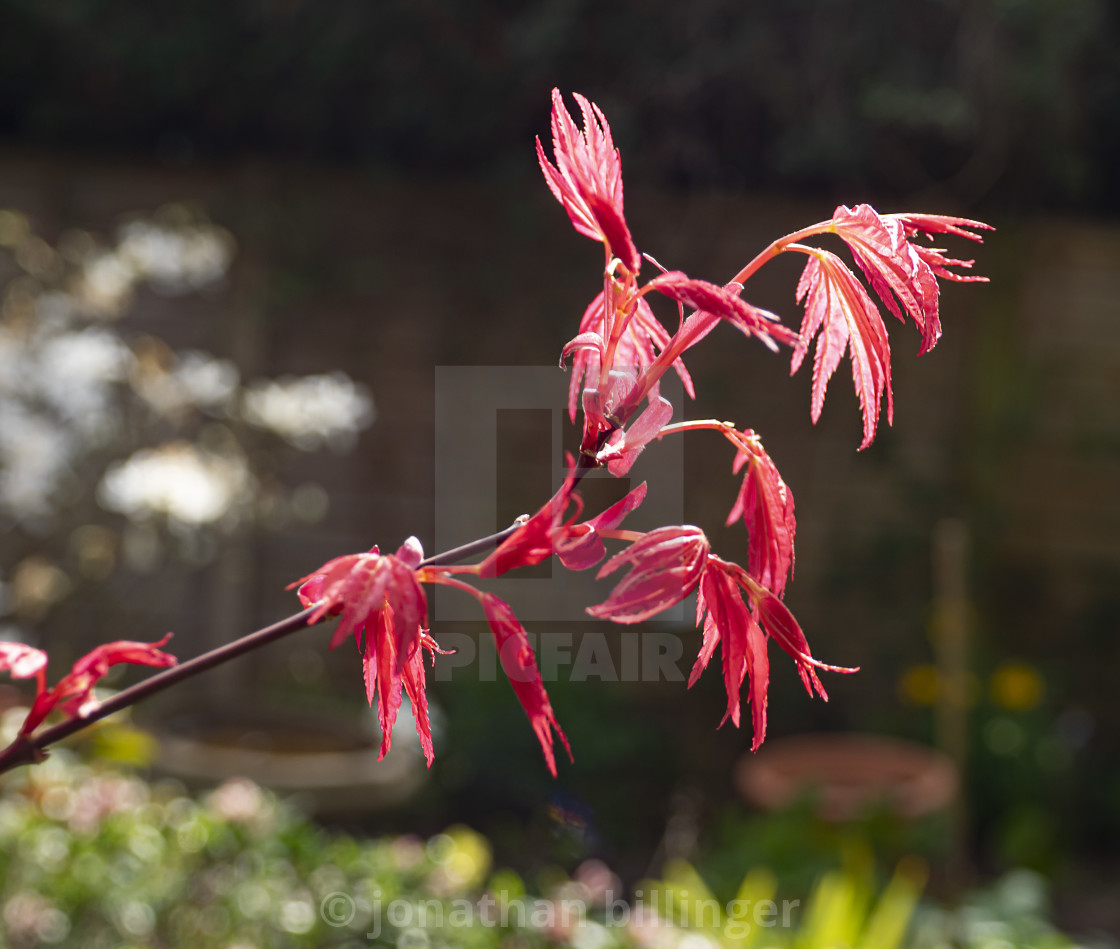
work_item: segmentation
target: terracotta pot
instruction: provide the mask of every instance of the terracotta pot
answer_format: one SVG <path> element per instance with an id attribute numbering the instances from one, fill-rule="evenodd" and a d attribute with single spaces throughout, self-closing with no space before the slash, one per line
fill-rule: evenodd
<path id="1" fill-rule="evenodd" d="M 855 734 L 818 734 L 771 740 L 755 755 L 744 756 L 735 768 L 735 786 L 746 799 L 766 809 L 778 809 L 794 803 L 808 788 L 816 791 L 819 814 L 827 820 L 849 820 L 873 805 L 886 806 L 908 819 L 945 809 L 955 797 L 960 783 L 957 768 L 947 755 L 921 745 L 892 738 Z"/>

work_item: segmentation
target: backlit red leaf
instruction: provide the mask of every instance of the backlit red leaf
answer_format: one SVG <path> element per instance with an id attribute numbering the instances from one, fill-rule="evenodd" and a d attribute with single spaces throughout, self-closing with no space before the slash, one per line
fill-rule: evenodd
<path id="1" fill-rule="evenodd" d="M 48 661 L 48 655 L 41 650 L 21 643 L 4 641 L 0 643 L 0 671 L 8 671 L 12 677 L 18 679 L 36 677 L 41 677 Z"/>
<path id="2" fill-rule="evenodd" d="M 605 547 L 599 531 L 617 528 L 624 518 L 642 503 L 646 495 L 647 485 L 643 482 L 633 489 L 619 501 L 595 517 L 564 532 L 564 538 L 556 544 L 556 552 L 561 562 L 567 569 L 576 570 L 588 569 L 598 563 L 606 555 Z"/>
<path id="3" fill-rule="evenodd" d="M 776 350 L 775 340 L 793 346 L 799 338 L 773 314 L 747 303 L 738 294 L 739 285 L 735 284 L 729 289 L 703 280 L 692 278 L 679 271 L 667 271 L 649 281 L 646 286 L 682 304 L 730 323 L 746 335 L 758 338 L 770 348 Z M 692 344 L 703 338 L 707 331 L 698 334 Z"/>
<path id="4" fill-rule="evenodd" d="M 857 205 L 853 210 L 841 205 L 836 210 L 832 219 L 837 234 L 845 241 L 872 288 L 887 307 L 900 321 L 904 318 L 898 303 L 924 335 L 919 354 L 926 352 L 935 345 L 941 333 L 938 309 L 938 286 L 936 276 L 929 265 L 908 241 L 905 227 L 901 221 L 890 217 L 881 217 L 870 205 Z"/>
<path id="5" fill-rule="evenodd" d="M 585 387 L 598 387 L 602 355 L 605 351 L 605 339 L 612 335 L 604 300 L 604 293 L 600 292 L 585 311 L 580 324 L 580 333 L 566 345 L 561 357 L 561 365 L 568 354 L 573 356 L 568 405 L 570 418 L 574 423 L 580 404 L 580 394 Z M 649 305 L 643 298 L 638 298 L 628 319 L 617 340 L 612 362 L 612 368 L 618 367 L 629 371 L 636 377 L 650 365 L 669 342 L 669 334 L 657 319 Z M 695 396 L 693 382 L 680 358 L 672 364 L 690 398 Z"/>
<path id="6" fill-rule="evenodd" d="M 583 117 L 583 131 L 579 129 L 567 110 L 559 90 L 554 89 L 552 95 L 553 106 L 551 120 L 555 166 L 548 160 L 538 137 L 536 144 L 538 159 L 548 187 L 565 209 L 577 231 L 606 245 L 613 256 L 619 258 L 632 274 L 639 272 L 641 259 L 631 237 L 624 215 L 620 156 L 613 143 L 609 125 L 599 108 L 579 94 L 573 94 Z"/>
<path id="7" fill-rule="evenodd" d="M 739 728 L 741 718 L 741 690 L 744 679 L 749 676 L 748 700 L 752 715 L 752 750 L 757 750 L 765 739 L 769 664 L 766 649 L 766 637 L 743 600 L 733 575 L 724 570 L 725 563 L 716 557 L 710 557 L 699 587 L 697 623 L 703 616 L 704 628 L 703 643 L 690 676 L 689 688 L 695 683 L 710 660 L 718 644 L 721 650 L 724 682 L 728 703 L 721 725 L 729 719 Z"/>
<path id="8" fill-rule="evenodd" d="M 783 596 L 788 579 L 793 570 L 796 523 L 792 493 L 754 432 L 748 429 L 739 436 L 741 446 L 732 469 L 737 472 L 747 465 L 739 493 L 726 521 L 729 526 L 741 517 L 749 533 L 748 571 L 756 580 L 779 596 Z"/>
<path id="9" fill-rule="evenodd" d="M 798 369 L 814 336 L 816 336 L 810 418 L 815 422 L 819 419 L 828 382 L 846 350 L 850 350 L 854 386 L 863 413 L 863 440 L 859 448 L 866 448 L 875 437 L 883 392 L 887 395 L 888 423 L 893 417 L 893 395 L 890 382 L 890 353 L 886 330 L 878 310 L 864 288 L 842 261 L 831 252 L 813 249 L 798 284 L 796 295 L 799 302 L 805 301 L 805 314 L 801 329 L 799 345 L 794 348 L 791 364 L 791 374 Z"/>
<path id="10" fill-rule="evenodd" d="M 806 690 L 812 695 L 815 687 L 818 696 L 827 701 L 828 696 L 816 673 L 816 669 L 842 673 L 853 673 L 858 671 L 858 667 L 842 667 L 823 663 L 813 657 L 808 643 L 800 626 L 789 610 L 781 600 L 767 591 L 762 591 L 757 598 L 757 607 L 759 620 L 773 639 L 794 659 Z"/>
<path id="11" fill-rule="evenodd" d="M 170 633 L 155 643 L 118 641 L 99 646 L 75 662 L 70 672 L 51 689 L 39 692 L 20 730 L 21 735 L 30 734 L 58 705 L 69 718 L 84 717 L 97 705 L 93 692 L 98 681 L 105 676 L 111 667 L 120 664 L 131 664 L 155 667 L 168 667 L 177 664 L 176 657 L 160 650 L 173 637 Z"/>
<path id="12" fill-rule="evenodd" d="M 503 668 L 540 742 L 547 766 L 554 778 L 557 774 L 554 750 L 553 729 L 558 735 L 571 760 L 571 752 L 567 738 L 557 722 L 541 678 L 527 634 L 508 604 L 492 594 L 480 594 L 480 601 L 486 614 Z"/>
<path id="13" fill-rule="evenodd" d="M 696 588 L 703 570 L 709 550 L 708 540 L 699 528 L 690 526 L 660 528 L 646 534 L 606 562 L 599 570 L 598 577 L 606 576 L 623 566 L 630 566 L 630 571 L 617 585 L 606 602 L 587 608 L 589 615 L 627 624 L 641 622 L 680 602 Z"/>

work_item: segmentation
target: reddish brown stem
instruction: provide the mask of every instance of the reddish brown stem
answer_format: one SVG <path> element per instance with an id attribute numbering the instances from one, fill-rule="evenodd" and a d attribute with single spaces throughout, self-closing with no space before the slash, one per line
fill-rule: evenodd
<path id="1" fill-rule="evenodd" d="M 192 677 L 314 624 L 308 622 L 316 608 L 311 607 L 215 649 L 169 668 L 117 693 L 86 715 L 66 720 L 29 736 L 21 736 L 0 752 L 0 774 L 19 766 L 40 761 L 46 757 L 46 748 L 106 717 Z M 521 518 L 503 531 L 422 560 L 421 566 L 435 566 L 466 558 L 497 545 L 523 523 Z"/>

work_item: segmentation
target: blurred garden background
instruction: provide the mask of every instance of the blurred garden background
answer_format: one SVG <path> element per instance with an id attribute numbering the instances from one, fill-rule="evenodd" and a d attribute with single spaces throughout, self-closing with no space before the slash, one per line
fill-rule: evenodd
<path id="1" fill-rule="evenodd" d="M 0 636 L 48 649 L 53 678 L 94 644 L 175 634 L 169 648 L 184 659 L 295 611 L 288 584 L 331 557 L 417 537 L 436 552 L 436 375 L 440 366 L 552 366 L 601 281 L 599 249 L 574 233 L 541 180 L 532 139 L 547 138 L 551 88 L 582 92 L 604 108 L 623 156 L 627 214 L 638 245 L 667 267 L 721 282 L 775 237 L 829 216 L 837 203 L 961 215 L 996 225 L 984 246 L 953 244 L 991 284 L 942 288 L 943 341 L 917 361 L 918 337 L 893 324 L 895 423 L 859 454 L 859 406 L 841 378 L 817 427 L 810 424 L 807 369 L 789 379 L 787 359 L 719 330 L 688 361 L 699 393 L 687 416 L 730 418 L 759 432 L 797 499 L 799 556 L 787 599 L 820 659 L 862 669 L 827 679 L 830 703 L 809 702 L 791 668 L 774 662 L 767 753 L 799 735 L 871 734 L 918 743 L 954 763 L 961 791 L 951 804 L 908 817 L 871 801 L 838 820 L 809 792 L 763 810 L 742 765 L 750 734 L 718 725 L 725 703 L 716 669 L 687 692 L 683 681 L 576 681 L 564 665 L 546 686 L 576 756 L 553 781 L 509 685 L 467 664 L 431 684 L 437 760 L 428 773 L 406 727 L 378 765 L 357 655 L 327 652 L 328 629 L 309 630 L 137 709 L 41 766 L 2 779 L 0 912 L 10 945 L 108 945 L 368 945 L 359 928 L 328 926 L 318 902 L 332 891 L 455 897 L 504 883 L 535 895 L 602 894 L 603 872 L 631 899 L 642 881 L 687 888 L 805 899 L 801 929 L 774 944 L 838 945 L 815 905 L 860 907 L 844 931 L 849 944 L 893 945 L 889 919 L 912 919 L 911 945 L 1064 945 L 1053 926 L 1088 943 L 1120 936 L 1120 428 L 1120 15 L 1106 0 L 637 4 L 205 0 L 175 7 L 95 0 L 0 1 Z M 559 473 L 547 412 L 508 409 L 497 416 L 497 530 L 547 498 Z M 743 528 L 720 528 L 737 490 L 727 450 L 695 440 L 686 449 L 684 513 L 730 558 L 744 550 Z M 799 326 L 795 267 L 778 260 L 750 283 L 746 297 Z M 448 945 L 579 943 L 572 932 L 514 927 L 444 940 Z M 752 944 L 684 927 L 632 934 L 641 945 Z M 527 623 L 577 644 L 605 623 Z M 432 632 L 485 641 L 485 623 L 439 619 Z M 684 677 L 700 636 L 688 624 L 657 626 L 681 633 Z M 18 706 L 27 694 L 5 680 L 0 707 Z"/>

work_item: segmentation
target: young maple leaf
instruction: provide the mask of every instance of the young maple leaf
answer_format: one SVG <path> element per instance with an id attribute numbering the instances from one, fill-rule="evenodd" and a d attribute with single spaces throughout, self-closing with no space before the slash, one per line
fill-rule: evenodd
<path id="1" fill-rule="evenodd" d="M 566 356 L 572 355 L 572 373 L 569 385 L 568 409 L 571 421 L 575 423 L 580 401 L 580 393 L 585 388 L 597 388 L 599 381 L 602 357 L 606 350 L 606 341 L 611 335 L 613 313 L 608 315 L 604 292 L 600 292 L 586 309 L 580 323 L 579 334 L 564 347 L 560 361 L 562 367 Z M 637 377 L 651 365 L 670 340 L 670 335 L 658 320 L 645 298 L 638 298 L 631 315 L 627 318 L 615 348 L 612 367 L 624 367 Z M 695 398 L 694 384 L 682 360 L 678 359 L 672 364 L 690 398 Z"/>
<path id="2" fill-rule="evenodd" d="M 749 534 L 748 573 L 781 598 L 794 565 L 794 546 L 796 527 L 793 496 L 755 432 L 749 429 L 736 434 L 735 442 L 739 448 L 733 466 L 735 474 L 747 466 L 739 493 L 726 521 L 728 526 L 742 517 Z"/>
<path id="3" fill-rule="evenodd" d="M 538 158 L 548 187 L 567 212 L 577 231 L 604 244 L 609 255 L 619 259 L 633 275 L 640 270 L 641 258 L 631 237 L 624 214 L 620 155 L 613 143 L 610 127 L 599 108 L 579 94 L 573 94 L 582 114 L 584 128 L 581 132 L 568 112 L 558 89 L 553 89 L 551 125 L 556 166 L 548 161 L 539 137 L 536 141 Z"/>
<path id="4" fill-rule="evenodd" d="M 527 634 L 509 605 L 493 594 L 483 593 L 477 595 L 486 615 L 503 668 L 540 742 L 547 766 L 553 777 L 557 776 L 553 739 L 553 729 L 559 737 L 571 761 L 572 757 L 569 742 L 557 721 L 541 678 Z"/>
<path id="5" fill-rule="evenodd" d="M 989 225 L 967 219 L 933 215 L 880 215 L 869 205 L 863 204 L 850 209 L 842 205 L 837 208 L 832 219 L 833 229 L 847 244 L 869 283 L 889 310 L 902 321 L 899 303 L 922 333 L 921 355 L 933 348 L 941 334 L 938 306 L 939 287 L 937 277 L 963 282 L 987 282 L 985 277 L 958 274 L 949 270 L 950 265 L 969 269 L 974 262 L 947 258 L 935 248 L 912 244 L 909 240 L 918 234 L 949 233 L 979 241 L 981 236 L 964 229 L 968 227 L 990 229 Z"/>
<path id="6" fill-rule="evenodd" d="M 394 650 L 402 663 L 409 656 L 420 629 L 426 625 L 427 611 L 426 596 L 415 575 L 415 571 L 423 557 L 422 547 L 416 537 L 409 537 L 394 555 L 381 555 L 376 546 L 366 553 L 346 555 L 331 560 L 307 576 L 289 585 L 288 589 L 299 587 L 297 594 L 305 607 L 317 606 L 308 623 L 318 623 L 325 615 L 341 613 L 342 617 L 328 647 L 335 650 L 351 631 L 358 645 L 367 620 L 385 605 L 389 605 L 396 617 L 395 626 L 399 639 Z"/>
<path id="7" fill-rule="evenodd" d="M 367 553 L 342 556 L 332 560 L 288 588 L 299 586 L 298 594 L 305 607 L 317 607 L 308 622 L 317 622 L 329 613 L 342 615 L 329 645 L 333 650 L 351 633 L 362 655 L 364 681 L 370 706 L 377 700 L 382 739 L 379 761 L 389 752 L 403 686 L 412 704 L 418 736 L 429 767 L 434 757 L 428 713 L 422 651 L 436 652 L 438 647 L 425 630 L 428 603 L 415 573 L 424 556 L 419 540 L 411 536 L 394 555 L 381 555 L 376 547 Z"/>
<path id="8" fill-rule="evenodd" d="M 699 587 L 697 603 L 697 626 L 703 621 L 703 638 L 701 648 L 689 677 L 688 688 L 693 686 L 709 663 L 717 645 L 721 648 L 724 681 L 728 704 L 721 726 L 730 718 L 737 729 L 741 724 L 741 688 L 745 677 L 749 675 L 748 701 L 752 711 L 752 751 L 757 751 L 765 739 L 769 668 L 766 635 L 743 601 L 736 583 L 725 571 L 706 565 Z"/>
<path id="9" fill-rule="evenodd" d="M 630 571 L 616 586 L 606 601 L 586 609 L 590 615 L 620 623 L 630 624 L 641 622 L 680 602 L 694 590 L 699 582 L 710 548 L 708 540 L 701 529 L 693 526 L 661 527 L 647 533 L 604 563 L 596 578 L 607 576 L 622 566 L 630 566 Z"/>
<path id="10" fill-rule="evenodd" d="M 641 504 L 646 494 L 646 483 L 642 483 L 630 491 L 625 497 L 597 516 L 577 524 L 584 503 L 574 491 L 574 469 L 568 475 L 558 492 L 478 565 L 477 575 L 487 578 L 499 576 L 511 570 L 540 563 L 555 554 L 566 568 L 574 570 L 588 569 L 602 559 L 606 551 L 598 531 L 616 528 L 627 515 Z M 569 505 L 575 505 L 575 512 L 564 521 Z"/>
<path id="11" fill-rule="evenodd" d="M 832 231 L 844 240 L 873 290 L 893 314 L 903 321 L 908 314 L 923 335 L 919 356 L 933 348 L 942 333 L 938 309 L 939 277 L 962 282 L 985 282 L 987 278 L 953 272 L 950 267 L 971 268 L 973 261 L 947 258 L 940 249 L 912 243 L 913 237 L 945 233 L 981 241 L 973 229 L 991 229 L 989 225 L 963 218 L 908 213 L 881 215 L 868 205 L 840 206 L 827 224 L 815 227 L 818 232 Z M 861 284 L 835 254 L 793 243 L 788 248 L 810 254 L 797 288 L 797 300 L 807 302 L 800 343 L 793 352 L 791 374 L 800 366 L 812 338 L 820 332 L 815 354 L 811 408 L 812 421 L 818 421 L 828 381 L 846 350 L 850 348 L 854 383 L 863 414 L 864 436 L 860 449 L 868 446 L 876 433 L 882 395 L 886 391 L 888 423 L 893 419 L 889 342 L 878 310 Z"/>
<path id="12" fill-rule="evenodd" d="M 689 318 L 707 324 L 701 331 L 683 331 L 681 335 L 688 335 L 688 349 L 705 336 L 714 324 L 713 318 L 727 321 L 747 336 L 757 338 L 773 351 L 777 351 L 777 342 L 794 346 L 798 341 L 798 335 L 781 323 L 778 316 L 748 303 L 738 295 L 742 287 L 734 283 L 724 287 L 700 279 L 692 278 L 679 271 L 667 271 L 650 280 L 645 286 L 671 298 L 684 306 L 694 308 L 697 312 Z"/>
<path id="13" fill-rule="evenodd" d="M 697 623 L 704 619 L 703 643 L 689 679 L 689 686 L 693 685 L 709 662 L 717 644 L 721 650 L 728 707 L 721 725 L 730 718 L 738 728 L 740 717 L 740 691 L 744 676 L 751 675 L 748 700 L 752 708 L 752 750 L 756 751 L 765 739 L 769 664 L 766 652 L 767 640 L 774 639 L 794 660 L 803 683 L 811 697 L 814 691 L 827 702 L 827 695 L 816 673 L 816 668 L 848 674 L 859 670 L 825 664 L 813 657 L 799 625 L 779 598 L 762 586 L 740 566 L 710 554 L 701 580 L 698 601 Z"/>
<path id="14" fill-rule="evenodd" d="M 863 440 L 859 448 L 866 448 L 875 437 L 883 392 L 887 395 L 888 422 L 893 420 L 893 394 L 891 389 L 890 349 L 881 315 L 865 289 L 839 257 L 831 252 L 813 248 L 796 288 L 796 300 L 805 302 L 805 312 L 800 333 L 800 341 L 794 348 L 791 363 L 791 375 L 800 367 L 811 341 L 817 337 L 814 359 L 811 405 L 811 417 L 814 423 L 820 418 L 828 382 L 847 349 L 851 352 L 853 380 L 863 415 Z"/>
<path id="15" fill-rule="evenodd" d="M 52 688 L 44 690 L 40 679 L 40 689 L 20 730 L 22 736 L 30 735 L 60 702 L 62 710 L 69 718 L 84 717 L 97 707 L 97 702 L 93 695 L 94 688 L 99 680 L 104 677 L 112 666 L 125 663 L 155 667 L 168 667 L 177 664 L 177 658 L 160 650 L 173 635 L 169 633 L 156 643 L 117 641 L 97 647 L 74 663 L 70 672 Z M 29 666 L 39 662 L 38 657 L 24 657 Z M 42 669 L 41 665 L 37 671 L 41 677 Z"/>
<path id="16" fill-rule="evenodd" d="M 842 205 L 837 208 L 832 219 L 836 234 L 846 242 L 868 282 L 885 305 L 900 320 L 904 319 L 899 303 L 921 332 L 923 339 L 919 354 L 925 353 L 935 345 L 941 334 L 938 310 L 938 285 L 936 275 L 930 266 L 909 242 L 905 225 L 898 219 L 880 216 L 870 205 L 863 204 L 851 209 Z"/>
<path id="17" fill-rule="evenodd" d="M 631 569 L 605 602 L 587 609 L 594 616 L 625 624 L 641 622 L 680 602 L 693 591 L 697 592 L 697 625 L 703 624 L 703 641 L 689 679 L 689 688 L 697 681 L 719 646 L 728 703 L 721 725 L 729 719 L 738 727 L 741 720 L 741 687 L 749 675 L 748 701 L 752 708 L 753 750 L 757 750 L 765 738 L 769 664 L 766 645 L 771 637 L 794 659 L 806 689 L 828 699 L 815 669 L 845 672 L 858 671 L 822 663 L 812 656 L 802 631 L 780 599 L 744 569 L 711 553 L 707 539 L 698 527 L 664 527 L 648 533 L 603 565 L 599 572 L 600 578 L 627 564 Z"/>
<path id="18" fill-rule="evenodd" d="M 21 679 L 36 677 L 38 686 L 37 691 L 42 692 L 46 688 L 44 679 L 48 656 L 44 651 L 21 643 L 4 641 L 0 643 L 0 671 L 8 671 L 13 678 Z"/>
<path id="19" fill-rule="evenodd" d="M 400 662 L 397 646 L 400 639 L 392 608 L 387 603 L 365 623 L 365 647 L 361 658 L 367 699 L 371 707 L 377 700 L 379 725 L 382 737 L 378 760 L 382 760 L 391 749 L 391 739 L 402 697 L 402 686 L 411 703 L 419 741 L 429 768 L 434 760 L 423 657 L 425 648 L 430 653 L 443 652 L 423 629 L 419 632 L 416 648 Z"/>

